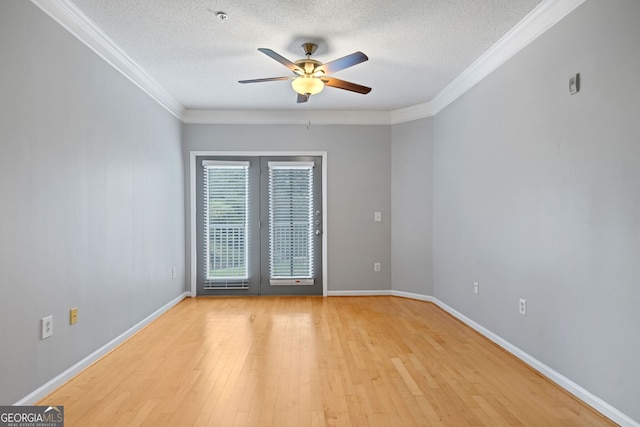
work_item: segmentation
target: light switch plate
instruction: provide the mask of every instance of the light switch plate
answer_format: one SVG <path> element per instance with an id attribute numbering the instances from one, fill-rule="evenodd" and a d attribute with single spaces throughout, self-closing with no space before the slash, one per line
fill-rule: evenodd
<path id="1" fill-rule="evenodd" d="M 576 74 L 570 78 L 569 83 L 569 93 L 572 95 L 580 91 L 580 74 L 578 73 Z"/>

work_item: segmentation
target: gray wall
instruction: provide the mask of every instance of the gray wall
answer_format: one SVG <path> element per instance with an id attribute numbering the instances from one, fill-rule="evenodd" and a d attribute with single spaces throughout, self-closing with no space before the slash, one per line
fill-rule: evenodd
<path id="1" fill-rule="evenodd" d="M 0 343 L 0 405 L 15 402 L 184 291 L 185 213 L 189 151 L 327 151 L 329 175 L 329 291 L 393 290 L 427 295 L 431 294 L 540 360 L 635 419 L 640 419 L 635 390 L 640 381 L 637 365 L 640 290 L 633 280 L 640 276 L 640 197 L 635 183 L 640 182 L 640 132 L 637 125 L 639 90 L 634 81 L 640 62 L 638 52 L 640 5 L 636 0 L 588 1 L 436 117 L 390 126 L 307 126 L 227 125 L 185 125 L 181 136 L 181 124 L 29 2 L 0 1 L 0 255 Z M 54 337 L 39 341 L 39 318 L 54 314 Z M 567 94 L 568 76 L 580 71 L 583 90 L 573 97 Z M 68 327 L 68 309 L 80 308 L 80 323 Z M 517 299 L 528 299 L 528 316 L 517 314 Z M 383 212 L 383 222 L 373 223 L 373 211 Z M 472 281 L 480 281 L 480 295 L 473 294 Z M 374 261 L 382 262 L 382 272 L 373 273 Z M 180 279 L 171 280 L 171 266 Z"/>
<path id="2" fill-rule="evenodd" d="M 191 124 L 185 126 L 185 158 L 190 151 L 326 151 L 328 171 L 328 291 L 354 291 L 387 290 L 391 289 L 390 224 L 390 156 L 391 126 L 372 126 L 312 125 L 308 131 L 306 126 L 285 125 L 199 125 Z M 375 210 L 382 212 L 382 222 L 373 222 Z M 381 272 L 373 272 L 373 264 L 377 261 L 381 263 Z M 187 213 L 190 206 L 187 200 Z M 184 167 L 188 176 L 188 167 Z"/>
<path id="3" fill-rule="evenodd" d="M 0 192 L 0 405 L 11 405 L 184 292 L 184 229 L 184 197 L 180 122 L 27 0 L 0 1 Z M 39 338 L 40 318 L 54 315 L 54 335 L 44 341 Z M 79 323 L 69 327 L 69 308 L 79 307 Z M 176 266 L 178 279 L 171 279 L 171 268 Z"/>
<path id="4" fill-rule="evenodd" d="M 640 68 L 640 3 L 636 0 L 588 1 L 434 118 L 434 296 L 543 362 L 636 420 L 640 420 L 639 396 L 640 312 L 640 189 L 640 129 L 638 125 L 640 90 L 636 77 Z M 572 97 L 568 93 L 569 75 L 581 72 L 582 90 Z M 518 314 L 518 298 L 527 299 L 527 316 Z M 480 282 L 480 295 L 473 295 L 472 281 Z"/>
<path id="5" fill-rule="evenodd" d="M 392 126 L 391 194 L 392 214 L 391 258 L 392 266 L 392 289 L 397 291 L 423 295 L 433 295 L 432 274 L 432 228 L 433 222 L 432 213 L 433 127 L 432 117 Z"/>

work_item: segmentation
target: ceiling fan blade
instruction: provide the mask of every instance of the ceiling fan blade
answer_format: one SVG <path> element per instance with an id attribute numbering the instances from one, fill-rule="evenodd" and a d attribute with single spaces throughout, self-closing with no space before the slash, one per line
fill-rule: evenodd
<path id="1" fill-rule="evenodd" d="M 328 86 L 346 90 L 362 94 L 368 94 L 371 90 L 371 88 L 339 79 L 331 77 L 324 77 L 320 79 L 326 84 L 324 85 Z"/>
<path id="2" fill-rule="evenodd" d="M 268 78 L 254 79 L 237 81 L 240 83 L 253 83 L 264 82 L 277 81 L 288 80 L 295 76 L 290 76 L 292 77 L 274 77 Z"/>
<path id="3" fill-rule="evenodd" d="M 303 103 L 307 102 L 310 96 L 311 95 L 303 94 L 298 94 L 297 99 L 297 103 Z"/>
<path id="4" fill-rule="evenodd" d="M 298 71 L 303 73 L 304 72 L 299 66 L 270 49 L 266 48 L 258 48 L 258 50 L 268 56 L 282 64 L 294 72 Z"/>
<path id="5" fill-rule="evenodd" d="M 316 68 L 314 71 L 322 71 L 326 74 L 332 74 L 336 72 L 358 64 L 368 60 L 368 57 L 362 52 L 359 51 L 352 54 L 346 56 L 324 64 Z"/>

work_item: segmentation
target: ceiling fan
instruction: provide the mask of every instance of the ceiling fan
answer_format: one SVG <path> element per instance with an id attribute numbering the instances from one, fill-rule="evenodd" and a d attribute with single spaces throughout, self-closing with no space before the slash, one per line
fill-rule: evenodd
<path id="1" fill-rule="evenodd" d="M 287 67 L 293 72 L 293 76 L 274 77 L 239 81 L 239 83 L 252 83 L 287 80 L 291 80 L 294 91 L 298 93 L 297 102 L 302 103 L 307 102 L 310 96 L 321 92 L 327 86 L 363 94 L 369 93 L 371 88 L 332 77 L 328 75 L 369 60 L 367 56 L 359 51 L 324 64 L 310 57 L 316 51 L 317 45 L 313 43 L 305 43 L 301 46 L 307 58 L 292 62 L 270 49 L 260 47 L 258 50 Z"/>

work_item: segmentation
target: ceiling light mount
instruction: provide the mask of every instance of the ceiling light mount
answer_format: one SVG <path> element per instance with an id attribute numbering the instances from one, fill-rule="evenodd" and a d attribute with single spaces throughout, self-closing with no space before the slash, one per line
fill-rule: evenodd
<path id="1" fill-rule="evenodd" d="M 317 44 L 308 42 L 309 43 L 303 43 L 301 46 L 307 57 L 308 57 L 315 53 L 318 47 Z"/>
<path id="2" fill-rule="evenodd" d="M 224 22 L 227 18 L 228 20 L 228 16 L 225 12 L 219 11 L 215 13 L 217 18 L 222 21 Z"/>

